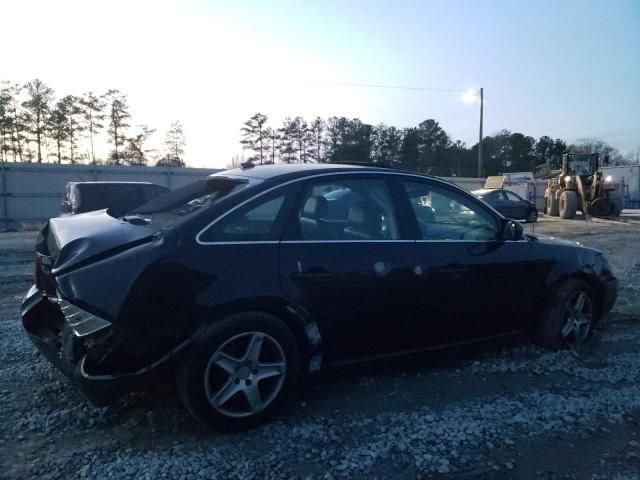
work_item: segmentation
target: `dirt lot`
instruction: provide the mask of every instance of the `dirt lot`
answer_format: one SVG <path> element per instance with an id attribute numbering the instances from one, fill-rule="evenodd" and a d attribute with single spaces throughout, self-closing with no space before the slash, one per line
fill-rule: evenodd
<path id="1" fill-rule="evenodd" d="M 583 351 L 550 353 L 526 344 L 493 351 L 440 354 L 423 361 L 364 368 L 322 378 L 302 388 L 274 422 L 254 431 L 233 435 L 213 435 L 198 427 L 178 403 L 173 388 L 169 386 L 129 395 L 111 407 L 100 409 L 90 406 L 33 348 L 22 331 L 17 317 L 20 300 L 31 283 L 33 233 L 0 233 L 0 478 L 418 478 L 440 476 L 447 478 L 583 479 L 640 478 L 640 213 L 624 215 L 624 222 L 541 219 L 534 231 L 578 241 L 605 251 L 621 283 L 620 297 L 608 321 Z"/>

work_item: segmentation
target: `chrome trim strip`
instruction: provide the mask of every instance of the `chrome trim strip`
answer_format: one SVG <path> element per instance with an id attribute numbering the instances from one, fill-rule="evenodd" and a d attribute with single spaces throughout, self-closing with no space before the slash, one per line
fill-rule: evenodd
<path id="1" fill-rule="evenodd" d="M 527 242 L 527 240 L 441 240 L 284 240 L 282 241 L 273 240 L 269 241 L 228 241 L 200 243 L 206 245 L 212 244 L 219 245 L 243 245 L 266 244 L 326 244 L 345 243 L 349 244 L 358 243 L 438 243 L 488 243 L 492 242 L 509 243 L 518 243 Z"/>
<path id="2" fill-rule="evenodd" d="M 431 177 L 403 172 L 375 171 L 356 171 L 321 173 L 322 174 L 309 175 L 291 180 L 268 189 L 253 196 L 235 206 L 215 219 L 198 232 L 195 239 L 196 243 L 203 245 L 234 244 L 248 244 L 257 242 L 216 242 L 218 241 L 207 242 L 200 240 L 201 235 L 209 228 L 222 219 L 236 210 L 253 200 L 269 193 L 277 189 L 296 182 L 329 176 L 348 175 L 386 175 L 410 177 L 433 181 L 440 184 L 453 187 L 465 191 L 464 189 L 452 183 L 439 179 Z M 272 242 L 278 243 L 276 240 Z"/>

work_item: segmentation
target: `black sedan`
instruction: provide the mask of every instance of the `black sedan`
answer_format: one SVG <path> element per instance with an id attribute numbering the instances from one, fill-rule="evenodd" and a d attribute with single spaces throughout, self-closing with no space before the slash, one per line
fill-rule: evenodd
<path id="1" fill-rule="evenodd" d="M 482 189 L 471 192 L 476 196 L 490 205 L 507 218 L 522 220 L 530 223 L 537 222 L 538 214 L 535 204 L 522 198 L 517 194 L 511 191 L 503 189 Z"/>
<path id="2" fill-rule="evenodd" d="M 466 191 L 436 178 L 396 170 L 328 164 L 253 167 L 224 171 L 162 196 L 118 219 L 105 210 L 49 220 L 36 244 L 35 282 L 22 303 L 22 325 L 34 343 L 95 404 L 109 403 L 158 371 L 173 372 L 181 400 L 197 421 L 217 429 L 233 430 L 253 427 L 268 418 L 304 375 L 333 366 L 528 334 L 541 344 L 554 349 L 581 344 L 615 301 L 618 283 L 602 253 L 576 244 L 526 236 L 519 223 L 509 220 Z"/>

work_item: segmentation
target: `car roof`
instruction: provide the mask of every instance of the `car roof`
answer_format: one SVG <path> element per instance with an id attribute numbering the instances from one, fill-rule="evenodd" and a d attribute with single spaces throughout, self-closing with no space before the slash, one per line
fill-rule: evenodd
<path id="1" fill-rule="evenodd" d="M 382 170 L 397 171 L 395 170 L 382 168 L 382 167 L 332 163 L 309 163 L 307 164 L 283 164 L 257 165 L 226 170 L 212 174 L 211 177 L 221 176 L 254 178 L 264 180 L 281 176 L 298 173 L 301 176 L 312 175 L 320 171 L 324 172 L 354 170 L 360 171 L 373 170 L 377 171 Z"/>
<path id="2" fill-rule="evenodd" d="M 330 173 L 355 172 L 364 173 L 371 172 L 378 173 L 382 172 L 392 174 L 404 174 L 421 177 L 452 185 L 452 183 L 437 177 L 422 173 L 394 168 L 390 168 L 368 164 L 326 163 L 313 163 L 309 164 L 282 164 L 258 165 L 242 168 L 236 168 L 222 171 L 209 175 L 209 178 L 223 177 L 232 178 L 243 178 L 249 180 L 250 183 L 259 183 L 280 177 L 291 179 L 310 177 L 314 176 L 320 173 Z"/>
<path id="3" fill-rule="evenodd" d="M 475 190 L 471 192 L 473 194 L 477 196 L 482 195 L 486 195 L 492 192 L 499 191 L 501 191 L 497 189 L 478 189 L 480 190 Z"/>
<path id="4" fill-rule="evenodd" d="M 149 182 L 129 181 L 84 181 L 82 182 L 67 182 L 68 185 L 124 185 L 122 184 L 131 185 L 150 185 L 163 187 L 154 183 Z"/>
<path id="5" fill-rule="evenodd" d="M 475 190 L 471 192 L 476 196 L 481 195 L 486 195 L 493 192 L 504 192 L 511 193 L 518 196 L 518 194 L 510 190 L 506 189 L 478 189 L 480 190 Z"/>

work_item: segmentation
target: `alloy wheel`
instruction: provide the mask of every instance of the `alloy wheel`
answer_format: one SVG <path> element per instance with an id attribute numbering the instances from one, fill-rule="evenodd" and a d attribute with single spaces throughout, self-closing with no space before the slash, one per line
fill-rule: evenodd
<path id="1" fill-rule="evenodd" d="M 561 332 L 562 338 L 565 343 L 572 347 L 576 347 L 580 345 L 585 341 L 589 334 L 592 322 L 593 312 L 591 299 L 586 292 L 580 290 L 573 293 L 567 300 L 565 305 L 563 326 Z"/>
<path id="2" fill-rule="evenodd" d="M 286 359 L 282 347 L 273 337 L 261 332 L 245 332 L 228 339 L 211 356 L 205 371 L 204 384 L 206 397 L 213 408 L 225 415 L 233 417 L 246 417 L 258 414 L 273 402 L 282 388 L 286 375 Z"/>

